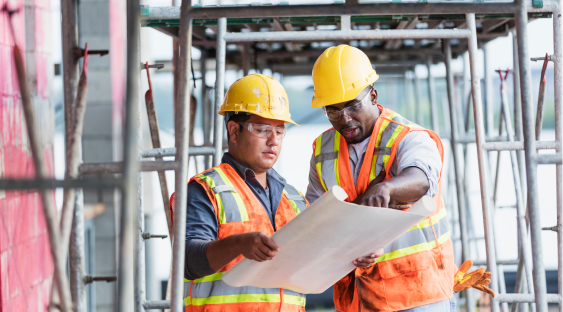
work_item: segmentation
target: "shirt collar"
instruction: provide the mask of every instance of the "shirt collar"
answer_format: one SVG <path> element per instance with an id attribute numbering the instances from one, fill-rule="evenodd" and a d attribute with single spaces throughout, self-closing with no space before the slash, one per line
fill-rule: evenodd
<path id="1" fill-rule="evenodd" d="M 235 169 L 242 179 L 246 181 L 250 177 L 254 178 L 256 176 L 255 172 L 251 169 L 245 167 L 239 163 L 227 153 L 224 153 L 222 159 L 222 163 L 226 163 Z M 285 186 L 286 180 L 278 173 L 272 168 L 267 171 L 267 176 L 274 179 L 279 182 Z"/>

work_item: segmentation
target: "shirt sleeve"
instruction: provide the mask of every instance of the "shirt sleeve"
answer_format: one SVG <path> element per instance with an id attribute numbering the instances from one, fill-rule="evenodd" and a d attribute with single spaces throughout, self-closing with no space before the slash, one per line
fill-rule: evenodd
<path id="1" fill-rule="evenodd" d="M 398 146 L 397 149 L 395 161 L 392 165 L 391 172 L 395 176 L 399 174 L 404 170 L 410 167 L 416 167 L 423 171 L 427 176 L 429 183 L 428 191 L 425 195 L 433 197 L 439 192 L 439 181 L 442 168 L 442 159 L 435 141 L 430 136 L 426 131 L 413 131 L 405 136 Z"/>
<path id="2" fill-rule="evenodd" d="M 210 201 L 206 191 L 198 182 L 193 182 L 188 184 L 186 226 L 185 247 L 185 266 L 184 273 L 186 279 L 193 280 L 212 274 L 216 272 L 210 266 L 206 254 L 207 245 L 212 241 L 218 239 L 218 224 L 213 205 Z"/>
<path id="3" fill-rule="evenodd" d="M 315 155 L 314 157 L 314 153 L 311 158 L 310 165 L 309 178 L 309 182 L 306 193 L 306 198 L 311 205 L 315 201 L 325 193 L 324 189 L 318 175 L 316 168 Z"/>

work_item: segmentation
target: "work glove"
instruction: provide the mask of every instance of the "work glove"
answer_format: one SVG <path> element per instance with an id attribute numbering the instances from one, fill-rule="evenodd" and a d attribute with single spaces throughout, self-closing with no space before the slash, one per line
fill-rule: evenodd
<path id="1" fill-rule="evenodd" d="M 492 273 L 486 272 L 485 268 L 480 268 L 476 270 L 466 274 L 467 271 L 471 268 L 473 264 L 471 260 L 466 260 L 455 275 L 454 280 L 454 290 L 456 293 L 461 291 L 472 287 L 488 294 L 495 297 L 495 294 L 493 290 L 486 286 L 490 284 L 491 280 L 490 279 Z"/>

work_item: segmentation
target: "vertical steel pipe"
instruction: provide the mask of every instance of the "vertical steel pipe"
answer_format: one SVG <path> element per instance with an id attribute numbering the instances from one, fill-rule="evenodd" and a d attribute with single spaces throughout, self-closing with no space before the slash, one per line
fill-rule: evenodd
<path id="1" fill-rule="evenodd" d="M 455 175 L 456 190 L 458 209 L 460 234 L 460 238 L 462 246 L 461 251 L 461 262 L 470 259 L 470 251 L 468 237 L 467 225 L 466 220 L 467 220 L 465 196 L 465 186 L 462 171 L 463 171 L 457 142 L 458 136 L 458 121 L 454 96 L 454 87 L 453 74 L 451 64 L 452 59 L 451 50 L 451 42 L 448 40 L 443 41 L 444 47 L 446 71 L 446 78 L 449 107 L 451 136 L 450 140 L 453 160 L 453 164 Z M 474 301 L 472 291 L 466 291 L 466 308 Z"/>
<path id="2" fill-rule="evenodd" d="M 413 71 L 414 75 L 414 83 L 416 102 L 416 123 L 421 126 L 424 126 L 424 113 L 422 109 L 421 98 L 420 85 L 420 81 L 417 77 L 415 71 Z"/>
<path id="3" fill-rule="evenodd" d="M 139 67 L 140 62 L 139 57 L 140 21 L 140 5 L 139 0 L 129 0 L 127 4 L 127 64 L 125 114 L 125 137 L 123 149 L 123 170 L 122 205 L 119 228 L 120 232 L 118 254 L 118 295 L 114 311 L 133 311 L 134 301 L 134 289 L 133 285 L 134 275 L 134 253 L 136 230 L 135 226 L 138 183 L 138 174 L 140 167 L 138 145 L 138 134 L 139 128 L 138 121 L 139 104 L 140 100 L 139 89 L 140 74 Z"/>
<path id="4" fill-rule="evenodd" d="M 181 5 L 180 38 L 180 52 L 178 100 L 176 104 L 176 112 L 177 116 L 176 121 L 176 161 L 179 165 L 175 172 L 175 188 L 176 194 L 174 200 L 175 209 L 174 212 L 174 239 L 172 252 L 171 307 L 171 312 L 181 312 L 183 309 L 183 288 L 185 237 L 185 231 L 187 196 L 187 178 L 188 174 L 190 113 L 191 98 L 189 84 L 191 68 L 192 26 L 192 19 L 189 13 L 191 6 L 191 0 L 184 0 Z"/>
<path id="5" fill-rule="evenodd" d="M 485 116 L 485 127 L 487 135 L 492 136 L 494 129 L 494 118 L 493 95 L 493 81 L 491 63 L 489 52 L 488 44 L 484 44 L 482 47 L 483 52 L 484 64 L 484 93 L 485 102 L 484 100 Z"/>
<path id="6" fill-rule="evenodd" d="M 563 22 L 562 18 L 563 8 L 563 2 L 560 0 L 557 3 L 557 9 L 553 15 L 554 56 L 553 58 L 554 66 L 554 91 L 555 121 L 555 137 L 558 144 L 557 153 L 561 153 L 563 144 L 563 91 Z M 557 220 L 556 226 L 558 230 L 557 234 L 558 256 L 558 283 L 559 305 L 559 312 L 563 312 L 563 168 L 561 164 L 556 164 L 556 186 Z"/>
<path id="7" fill-rule="evenodd" d="M 513 81 L 514 113 L 514 119 L 515 123 L 514 127 L 515 131 L 515 140 L 521 142 L 523 141 L 522 116 L 522 110 L 520 94 L 520 75 L 518 61 L 518 44 L 516 36 L 516 30 L 512 31 L 513 43 Z M 524 151 L 522 150 L 517 152 L 517 156 L 518 160 L 520 176 L 521 176 L 522 188 L 523 192 L 527 191 L 526 190 L 525 168 L 524 157 Z"/>
<path id="8" fill-rule="evenodd" d="M 432 125 L 432 130 L 437 133 L 439 133 L 439 127 L 438 112 L 437 105 L 435 81 L 431 71 L 432 61 L 432 56 L 429 55 L 427 58 L 427 63 L 426 63 L 428 71 L 428 83 L 429 97 L 431 113 Z"/>
<path id="9" fill-rule="evenodd" d="M 523 192 L 521 188 L 521 184 L 517 158 L 516 151 L 512 150 L 508 152 L 510 153 L 511 162 L 516 200 L 517 219 L 518 225 L 518 234 L 520 243 L 521 255 L 525 265 L 524 267 L 528 283 L 528 288 L 533 290 L 532 277 L 532 259 L 530 259 L 530 249 L 527 238 L 527 229 L 525 217 L 525 208 Z M 512 128 L 512 123 L 507 112 L 509 112 L 507 89 L 506 83 L 503 79 L 501 82 L 501 102 L 504 119 L 505 129 L 507 133 L 508 141 L 513 142 L 514 140 L 514 134 Z"/>
<path id="10" fill-rule="evenodd" d="M 208 90 L 206 77 L 207 69 L 206 62 L 207 64 L 207 56 L 208 52 L 205 48 L 201 48 L 200 64 L 201 80 L 201 96 L 202 118 L 203 141 L 204 145 L 208 146 L 211 142 L 211 130 L 213 109 L 209 105 L 209 100 L 207 94 Z M 208 169 L 211 165 L 210 163 L 211 157 L 209 156 L 204 156 L 204 170 Z"/>
<path id="11" fill-rule="evenodd" d="M 72 230 L 70 239 L 69 254 L 69 268 L 70 276 L 71 292 L 75 305 L 75 311 L 87 311 L 86 285 L 84 282 L 84 278 L 86 274 L 85 267 L 85 248 L 84 233 L 85 229 L 84 224 L 84 202 L 82 189 L 77 189 L 75 195 L 75 207 L 73 211 L 74 215 L 72 223 Z"/>
<path id="12" fill-rule="evenodd" d="M 140 172 L 137 174 L 138 180 L 136 213 L 136 222 L 135 249 L 134 251 L 135 255 L 135 260 L 134 267 L 135 271 L 134 288 L 135 312 L 144 312 L 145 310 L 143 305 L 146 300 L 146 282 L 145 259 L 145 243 L 142 235 L 145 229 L 143 203 L 142 198 L 143 194 L 143 184 L 142 175 Z"/>
<path id="13" fill-rule="evenodd" d="M 72 120 L 75 96 L 77 88 L 79 73 L 78 61 L 75 52 L 78 47 L 77 5 L 77 0 L 61 0 L 61 20 L 62 42 L 63 81 L 64 95 L 64 111 L 66 148 L 68 148 L 68 141 L 70 137 L 70 129 Z"/>
<path id="14" fill-rule="evenodd" d="M 523 124 L 525 157 L 526 163 L 526 171 L 528 202 L 528 213 L 530 224 L 532 243 L 534 286 L 536 309 L 539 312 L 547 312 L 545 272 L 543 261 L 543 250 L 542 245 L 539 200 L 537 192 L 537 168 L 535 130 L 532 96 L 531 79 L 531 73 L 527 48 L 528 41 L 527 34 L 528 15 L 527 14 L 526 1 L 522 0 L 517 0 L 518 7 L 515 15 L 518 45 L 519 65 L 521 84 L 521 93 Z"/>
<path id="15" fill-rule="evenodd" d="M 488 269 L 492 274 L 492 281 L 491 286 L 494 291 L 498 293 L 498 274 L 496 264 L 493 224 L 492 209 L 488 192 L 490 189 L 488 158 L 487 153 L 482 147 L 485 142 L 485 133 L 483 123 L 483 117 L 479 76 L 477 66 L 478 62 L 477 33 L 476 35 L 475 14 L 469 12 L 466 16 L 468 28 L 471 32 L 471 36 L 468 39 L 471 79 L 475 129 L 480 181 L 481 197 L 483 212 L 484 233 L 485 239 Z M 498 312 L 499 308 L 498 304 L 494 298 L 490 298 L 493 312 Z"/>
<path id="16" fill-rule="evenodd" d="M 217 45 L 216 50 L 216 72 L 215 95 L 215 106 L 216 112 L 218 112 L 223 101 L 225 84 L 224 79 L 225 72 L 226 44 L 224 37 L 226 33 L 227 26 L 227 22 L 226 18 L 219 18 L 218 21 Z M 217 166 L 221 163 L 221 159 L 223 152 L 223 117 L 218 114 L 215 114 L 214 123 L 214 145 L 215 149 L 214 153 L 213 166 Z"/>

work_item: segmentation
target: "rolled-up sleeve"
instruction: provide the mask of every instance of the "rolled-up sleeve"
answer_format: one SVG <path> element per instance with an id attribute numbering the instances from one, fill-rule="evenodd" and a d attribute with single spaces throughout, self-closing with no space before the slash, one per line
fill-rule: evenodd
<path id="1" fill-rule="evenodd" d="M 309 178 L 309 182 L 306 193 L 306 198 L 309 202 L 311 204 L 324 194 L 324 189 L 317 173 L 316 166 L 315 158 L 314 153 L 311 158 L 310 165 Z"/>
<path id="2" fill-rule="evenodd" d="M 435 141 L 430 136 L 426 131 L 413 131 L 406 135 L 398 145 L 396 155 L 396 159 L 391 169 L 391 173 L 395 175 L 399 174 L 404 170 L 410 167 L 416 167 L 423 171 L 427 176 L 429 184 L 429 189 L 425 195 L 433 197 L 439 192 L 439 181 L 442 168 L 442 159 Z"/>
<path id="3" fill-rule="evenodd" d="M 207 245 L 212 241 L 218 239 L 218 224 L 213 205 L 210 201 L 204 188 L 196 182 L 188 183 L 187 208 L 186 222 L 185 251 L 185 265 L 184 274 L 186 279 L 193 280 L 212 274 L 216 272 L 210 266 L 206 254 Z"/>

